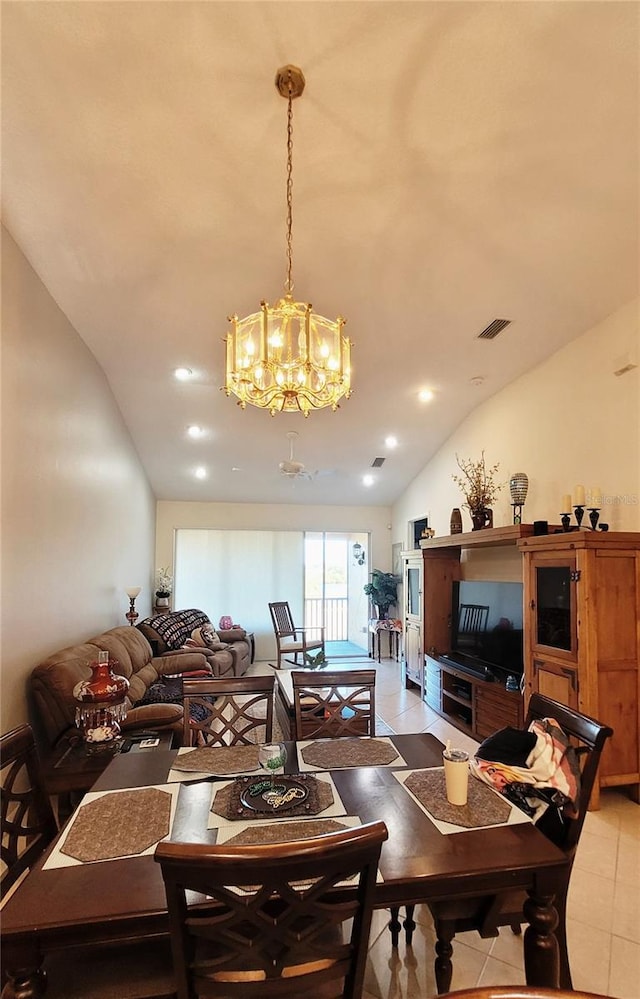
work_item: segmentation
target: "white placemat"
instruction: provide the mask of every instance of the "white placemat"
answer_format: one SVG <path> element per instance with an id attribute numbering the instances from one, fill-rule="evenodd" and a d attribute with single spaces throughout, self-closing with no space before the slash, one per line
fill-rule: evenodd
<path id="1" fill-rule="evenodd" d="M 388 745 L 392 751 L 397 754 L 395 759 L 387 764 L 351 764 L 347 761 L 337 765 L 333 765 L 328 769 L 335 770 L 363 766 L 406 767 L 406 762 L 395 746 L 392 740 L 387 737 L 362 737 L 357 737 L 357 742 L 361 743 L 367 740 Z M 345 744 L 355 740 L 335 738 L 328 740 L 321 740 L 315 739 L 297 742 L 298 764 L 300 772 L 327 772 L 324 768 L 306 762 L 303 757 L 302 750 L 319 742 L 327 741 L 336 747 L 341 743 Z"/>
<path id="2" fill-rule="evenodd" d="M 308 818 L 320 818 L 341 817 L 347 813 L 341 798 L 333 781 L 329 774 L 323 774 L 322 778 L 317 779 L 330 786 L 333 796 L 333 803 L 321 812 Z M 211 811 L 209 811 L 208 829 L 218 829 L 228 826 L 237 828 L 242 824 L 240 820 L 230 820 Z M 306 817 L 287 815 L 280 818 L 263 815 L 248 822 L 291 821 Z M 221 789 L 229 785 L 233 781 L 217 781 L 212 789 L 212 804 L 214 795 Z"/>
<path id="3" fill-rule="evenodd" d="M 530 818 L 518 808 L 510 804 L 507 799 L 482 782 L 482 784 L 503 802 L 511 808 L 508 821 L 500 823 L 493 823 L 488 826 L 479 826 L 472 829 L 443 821 L 435 818 L 411 791 L 410 788 L 404 788 L 418 806 L 442 834 L 472 832 L 484 828 L 496 828 L 503 825 L 519 824 L 531 822 Z M 404 786 L 409 776 L 415 773 L 421 773 L 428 769 L 437 769 L 441 770 L 444 768 L 424 768 L 393 772 L 393 776 L 400 784 Z M 470 772 L 469 780 L 477 780 Z"/>
<path id="4" fill-rule="evenodd" d="M 84 862 L 61 852 L 68 836 L 83 807 L 104 796 L 117 795 L 127 791 L 143 790 L 138 788 L 126 788 L 128 789 L 109 790 L 87 793 L 64 831 L 61 838 L 43 866 L 43 869 L 50 869 L 80 865 Z M 151 786 L 171 794 L 171 804 L 169 830 L 166 839 L 170 834 L 175 815 L 180 787 L 165 784 Z M 153 854 L 159 840 L 140 853 L 124 855 L 127 856 L 142 856 L 146 854 Z M 108 862 L 104 860 L 92 860 L 91 863 Z M 123 813 L 123 821 L 126 821 L 126 813 Z M 123 859 L 121 858 L 108 858 L 111 859 Z"/>

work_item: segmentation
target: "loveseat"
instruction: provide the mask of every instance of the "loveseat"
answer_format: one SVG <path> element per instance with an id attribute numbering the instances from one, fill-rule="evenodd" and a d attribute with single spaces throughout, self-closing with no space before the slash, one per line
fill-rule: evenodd
<path id="1" fill-rule="evenodd" d="M 64 738 L 74 739 L 78 733 L 75 724 L 75 711 L 77 704 L 72 692 L 78 681 L 91 678 L 91 671 L 88 664 L 97 659 L 99 651 L 108 651 L 113 671 L 127 678 L 130 683 L 127 698 L 127 715 L 121 726 L 123 733 L 142 729 L 182 731 L 183 708 L 180 703 L 155 703 L 141 704 L 163 677 L 195 671 L 211 672 L 205 655 L 196 650 L 182 650 L 155 656 L 149 643 L 141 632 L 129 626 L 113 628 L 83 643 L 65 648 L 49 656 L 33 670 L 30 679 L 30 693 L 35 714 L 34 723 L 39 736 L 52 748 Z"/>
<path id="2" fill-rule="evenodd" d="M 216 629 L 206 614 L 199 609 L 192 608 L 167 612 L 144 619 L 137 626 L 149 643 L 157 656 L 186 647 L 190 647 L 206 655 L 214 676 L 241 676 L 245 674 L 252 660 L 252 651 L 250 641 L 245 630 L 241 628 L 223 629 Z"/>

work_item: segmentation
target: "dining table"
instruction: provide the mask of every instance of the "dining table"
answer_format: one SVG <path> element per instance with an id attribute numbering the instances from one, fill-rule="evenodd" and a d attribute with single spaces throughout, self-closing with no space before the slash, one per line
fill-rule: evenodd
<path id="1" fill-rule="evenodd" d="M 566 878 L 568 858 L 529 821 L 497 822 L 487 826 L 460 829 L 436 821 L 409 789 L 408 775 L 425 773 L 436 780 L 441 767 L 443 746 L 431 733 L 389 735 L 382 740 L 397 758 L 382 765 L 366 765 L 367 738 L 320 741 L 353 748 L 358 765 L 349 765 L 349 753 L 342 752 L 340 764 L 325 768 L 346 814 L 362 822 L 384 820 L 390 833 L 382 848 L 374 902 L 376 909 L 485 896 L 506 890 L 523 889 L 529 895 L 522 921 L 528 923 L 524 939 L 524 964 L 528 985 L 558 987 L 558 951 L 554 931 L 558 921 L 553 899 Z M 40 999 L 44 994 L 43 977 L 39 970 L 47 952 L 68 948 L 129 943 L 170 934 L 164 886 L 159 865 L 154 862 L 153 851 L 117 859 L 50 865 L 77 811 L 3 908 L 0 937 L 3 969 L 10 977 L 7 996 L 12 999 L 11 986 L 19 999 Z M 176 749 L 160 749 L 153 752 L 115 756 L 93 786 L 92 793 L 167 786 L 173 789 L 173 811 L 168 839 L 179 842 L 217 843 L 220 829 L 211 827 L 212 800 L 223 786 L 219 778 L 187 773 L 177 785 L 166 784 L 179 760 Z M 322 767 L 307 767 L 305 744 L 287 743 L 286 773 L 312 772 L 322 779 Z M 451 955 L 444 946 L 437 960 L 449 962 Z"/>

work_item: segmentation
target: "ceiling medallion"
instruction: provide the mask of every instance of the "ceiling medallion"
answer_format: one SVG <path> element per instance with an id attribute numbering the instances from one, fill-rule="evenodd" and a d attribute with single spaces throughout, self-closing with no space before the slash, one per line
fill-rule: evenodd
<path id="1" fill-rule="evenodd" d="M 286 189 L 287 219 L 285 295 L 272 306 L 262 300 L 260 311 L 241 319 L 234 315 L 228 317 L 231 327 L 226 337 L 226 373 L 224 389 L 227 395 L 236 394 L 240 406 L 245 409 L 247 404 L 270 410 L 272 417 L 277 412 L 301 411 L 306 418 L 310 410 L 331 407 L 335 412 L 342 397 L 348 398 L 351 393 L 350 340 L 342 334 L 345 318 L 330 320 L 313 312 L 312 305 L 293 300 L 292 259 L 292 185 L 293 125 L 292 102 L 304 91 L 305 81 L 302 71 L 294 66 L 288 65 L 278 70 L 275 83 L 279 93 L 288 101 L 287 134 L 287 170 Z"/>

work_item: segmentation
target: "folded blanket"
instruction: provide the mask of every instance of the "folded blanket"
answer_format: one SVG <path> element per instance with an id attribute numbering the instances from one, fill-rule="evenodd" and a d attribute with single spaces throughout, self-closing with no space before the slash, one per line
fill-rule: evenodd
<path id="1" fill-rule="evenodd" d="M 482 743 L 470 765 L 472 772 L 501 793 L 538 822 L 550 804 L 556 805 L 567 817 L 576 817 L 580 786 L 580 770 L 576 753 L 555 718 L 535 719 L 527 731 L 534 736 L 534 742 L 522 766 L 522 750 L 529 744 L 512 730 L 502 730 Z M 492 751 L 500 759 L 490 758 Z"/>

